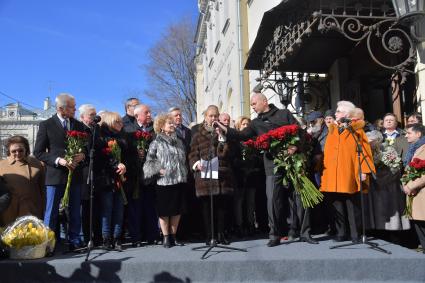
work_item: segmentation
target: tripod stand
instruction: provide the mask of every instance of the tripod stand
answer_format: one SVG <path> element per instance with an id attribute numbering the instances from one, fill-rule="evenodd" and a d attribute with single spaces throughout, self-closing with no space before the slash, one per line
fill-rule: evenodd
<path id="1" fill-rule="evenodd" d="M 364 203 L 364 199 L 362 181 L 361 156 L 366 163 L 372 173 L 373 177 L 375 178 L 371 169 L 370 165 L 367 160 L 363 151 L 362 146 L 356 135 L 354 130 L 350 124 L 346 128 L 350 133 L 354 140 L 356 145 L 357 158 L 358 166 L 358 178 L 360 191 L 361 207 L 362 230 L 361 241 L 338 245 L 329 247 L 330 249 L 334 249 L 338 248 L 358 245 L 363 244 L 368 246 L 372 249 L 378 251 L 388 254 L 391 254 L 391 252 L 382 248 L 376 243 L 370 242 L 367 238 L 365 232 L 365 218 Z"/>
<path id="2" fill-rule="evenodd" d="M 212 190 L 213 182 L 212 184 L 213 179 L 212 174 L 213 170 L 212 169 L 212 160 L 213 156 L 214 146 L 213 141 L 215 136 L 212 132 L 210 140 L 210 147 L 206 170 L 205 172 L 209 172 L 209 176 L 204 176 L 209 179 L 209 187 L 210 209 L 211 240 L 209 245 L 205 245 L 198 247 L 192 248 L 192 250 L 201 250 L 207 247 L 207 249 L 202 256 L 201 259 L 206 259 L 206 255 L 215 248 L 219 248 L 223 249 L 239 251 L 243 252 L 247 252 L 247 250 L 243 249 L 225 246 L 218 244 L 215 238 L 214 225 L 214 208 L 213 203 L 214 205 Z"/>

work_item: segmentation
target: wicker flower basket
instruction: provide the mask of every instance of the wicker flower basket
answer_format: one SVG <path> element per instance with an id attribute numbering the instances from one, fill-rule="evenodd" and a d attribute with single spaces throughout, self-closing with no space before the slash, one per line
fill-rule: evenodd
<path id="1" fill-rule="evenodd" d="M 10 248 L 10 258 L 13 259 L 36 259 L 45 257 L 46 253 L 46 248 L 47 242 L 39 245 L 33 246 L 25 246 L 19 249 L 14 248 Z"/>

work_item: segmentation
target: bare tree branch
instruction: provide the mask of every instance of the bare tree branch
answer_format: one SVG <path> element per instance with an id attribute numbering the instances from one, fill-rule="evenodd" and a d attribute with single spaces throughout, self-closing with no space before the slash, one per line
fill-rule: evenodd
<path id="1" fill-rule="evenodd" d="M 170 25 L 157 42 L 149 49 L 148 54 L 149 60 L 147 64 L 143 66 L 148 77 L 149 89 L 143 93 L 148 97 L 156 104 L 151 106 L 155 112 L 164 112 L 171 107 L 177 107 L 181 108 L 183 115 L 183 120 L 187 124 L 196 119 L 195 67 L 194 60 L 196 48 L 193 38 L 195 31 L 195 24 L 189 17 L 185 17 Z"/>

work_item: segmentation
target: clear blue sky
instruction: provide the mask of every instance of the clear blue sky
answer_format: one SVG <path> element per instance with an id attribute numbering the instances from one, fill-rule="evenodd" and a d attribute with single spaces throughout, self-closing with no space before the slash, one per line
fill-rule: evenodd
<path id="1" fill-rule="evenodd" d="M 0 91 L 36 107 L 42 108 L 44 98 L 50 96 L 49 89 L 50 86 L 52 100 L 58 92 L 68 92 L 76 96 L 77 106 L 83 103 L 93 103 L 98 110 L 106 109 L 123 113 L 123 101 L 134 91 L 142 91 L 147 88 L 143 66 L 146 62 L 146 53 L 170 23 L 185 15 L 191 15 L 195 20 L 197 16 L 197 0 L 127 0 L 123 1 L 109 0 L 75 0 L 69 1 L 47 0 L 30 1 L 24 0 L 0 0 Z M 0 107 L 13 101 L 0 95 Z"/>

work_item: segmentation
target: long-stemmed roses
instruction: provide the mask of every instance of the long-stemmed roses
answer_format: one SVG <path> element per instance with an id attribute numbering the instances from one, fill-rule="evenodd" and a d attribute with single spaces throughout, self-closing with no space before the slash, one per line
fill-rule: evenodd
<path id="1" fill-rule="evenodd" d="M 405 185 L 411 181 L 413 181 L 421 177 L 425 174 L 425 160 L 420 159 L 418 158 L 414 158 L 408 165 L 407 169 L 406 169 L 404 174 L 401 179 L 402 183 Z M 409 217 L 413 216 L 412 215 L 412 209 L 413 199 L 415 195 L 407 195 L 407 200 L 405 212 L 404 214 Z"/>
<path id="2" fill-rule="evenodd" d="M 118 143 L 115 139 L 108 140 L 107 147 L 103 148 L 103 153 L 106 155 L 110 155 L 120 163 L 121 163 L 121 149 Z M 116 189 L 120 191 L 123 201 L 123 205 L 127 205 L 128 202 L 125 193 L 123 189 L 123 184 L 126 180 L 124 176 L 123 175 L 119 175 L 119 177 L 115 179 Z"/>
<path id="3" fill-rule="evenodd" d="M 82 153 L 83 149 L 87 142 L 88 134 L 84 132 L 76 131 L 67 131 L 65 156 L 64 158 L 68 163 L 72 163 L 74 156 L 79 153 Z M 72 179 L 73 174 L 73 170 L 68 168 L 68 173 L 67 182 L 63 198 L 62 199 L 62 207 L 67 207 L 69 204 L 69 191 Z"/>
<path id="4" fill-rule="evenodd" d="M 264 134 L 259 136 L 254 140 L 249 140 L 243 145 L 250 147 L 269 152 L 273 157 L 276 172 L 282 169 L 285 171 L 285 176 L 283 176 L 282 183 L 286 186 L 291 182 L 295 190 L 300 196 L 304 208 L 313 207 L 323 200 L 323 196 L 320 192 L 308 178 L 305 170 L 306 166 L 306 158 L 304 154 L 300 152 L 289 154 L 289 150 L 290 146 L 295 145 L 300 141 L 299 134 L 300 128 L 296 125 L 290 125 L 288 126 L 283 126 L 272 130 Z"/>
<path id="5" fill-rule="evenodd" d="M 134 135 L 136 139 L 136 145 L 138 150 L 142 150 L 146 151 L 152 138 L 152 134 L 148 132 L 142 131 L 136 131 L 134 134 Z"/>

